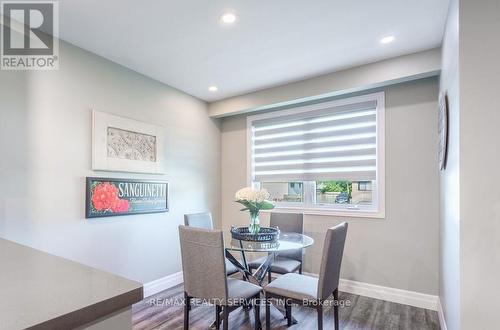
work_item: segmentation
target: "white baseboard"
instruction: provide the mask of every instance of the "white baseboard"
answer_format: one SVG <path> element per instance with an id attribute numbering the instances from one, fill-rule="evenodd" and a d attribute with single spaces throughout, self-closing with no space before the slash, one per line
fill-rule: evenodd
<path id="1" fill-rule="evenodd" d="M 447 330 L 447 326 L 446 323 L 442 306 L 441 301 L 440 299 L 438 302 L 438 313 L 439 321 L 441 329 L 442 330 Z"/>
<path id="2" fill-rule="evenodd" d="M 340 279 L 339 290 L 344 292 L 383 300 L 431 310 L 438 311 L 439 318 L 442 329 L 446 330 L 443 313 L 438 296 L 420 293 L 412 291 L 380 286 L 372 284 L 344 279 Z M 144 283 L 144 296 L 145 298 L 180 284 L 183 282 L 183 275 L 181 271 L 167 276 L 148 283 Z M 304 273 L 308 275 L 317 277 L 317 274 L 310 274 Z"/>
<path id="3" fill-rule="evenodd" d="M 393 302 L 436 311 L 438 310 L 438 296 L 411 291 L 381 286 L 360 282 L 352 281 L 350 280 L 340 279 L 339 290 L 350 293 Z"/>
<path id="4" fill-rule="evenodd" d="M 182 271 L 164 277 L 150 282 L 143 285 L 144 294 L 144 298 L 151 296 L 162 291 L 173 287 L 182 283 L 183 283 L 183 275 Z"/>
<path id="5" fill-rule="evenodd" d="M 373 298 L 407 305 L 437 311 L 439 299 L 438 296 L 411 291 L 387 287 L 361 282 L 343 279 L 340 279 L 339 290 L 345 292 L 349 293 Z M 317 274 L 306 274 L 308 275 L 317 277 Z"/>

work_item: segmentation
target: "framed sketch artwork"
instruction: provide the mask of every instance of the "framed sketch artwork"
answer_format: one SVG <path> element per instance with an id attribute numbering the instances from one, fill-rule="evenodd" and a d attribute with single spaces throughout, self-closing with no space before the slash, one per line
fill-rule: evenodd
<path id="1" fill-rule="evenodd" d="M 163 164 L 163 147 L 164 139 L 163 128 L 160 126 L 146 123 L 94 110 L 92 110 L 92 170 L 115 171 L 160 174 L 164 173 Z"/>

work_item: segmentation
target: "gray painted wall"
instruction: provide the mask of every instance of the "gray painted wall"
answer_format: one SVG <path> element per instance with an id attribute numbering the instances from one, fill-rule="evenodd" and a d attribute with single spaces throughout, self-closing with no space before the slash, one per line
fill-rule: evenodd
<path id="1" fill-rule="evenodd" d="M 499 155 L 498 148 L 500 113 L 498 109 L 498 90 L 500 78 L 500 67 L 498 63 L 500 56 L 500 46 L 497 41 L 500 24 L 500 0 L 477 1 L 463 0 L 452 0 L 443 45 L 443 67 L 440 89 L 448 92 L 450 105 L 450 143 L 448 168 L 441 175 L 441 259 L 440 296 L 448 329 L 493 329 L 498 322 L 497 316 L 500 305 L 497 298 L 500 287 L 498 280 L 500 273 L 500 260 L 498 252 L 500 248 L 500 190 L 487 188 L 500 184 L 498 172 Z"/>
<path id="2" fill-rule="evenodd" d="M 181 270 L 177 226 L 183 221 L 183 213 L 211 210 L 218 219 L 220 212 L 220 134 L 218 122 L 207 116 L 205 103 L 188 95 L 68 44 L 61 43 L 60 71 L 34 72 L 0 72 L 0 236 L 27 245 L 101 269 L 143 282 L 151 281 Z M 165 148 L 166 174 L 157 176 L 143 174 L 91 172 L 91 108 L 165 126 L 166 139 Z M 117 177 L 165 179 L 170 182 L 170 213 L 84 220 L 85 176 L 109 176 Z"/>
<path id="3" fill-rule="evenodd" d="M 439 178 L 437 164 L 437 115 L 438 81 L 433 78 L 386 87 L 386 219 L 348 218 L 349 230 L 342 271 L 343 278 L 379 285 L 437 295 L 439 291 Z M 240 207 L 233 202 L 234 194 L 239 188 L 246 186 L 247 179 L 246 158 L 246 115 L 224 118 L 222 125 L 222 154 L 221 158 L 222 174 L 222 227 L 227 230 L 232 224 L 243 225 L 248 224 L 248 214 L 239 211 Z M 327 229 L 343 220 L 338 217 L 307 215 L 305 219 L 305 233 L 313 237 L 316 241 L 315 245 L 307 250 L 305 260 L 305 272 L 318 273 L 324 236 Z M 263 215 L 263 223 L 268 225 L 268 216 Z"/>
<path id="4" fill-rule="evenodd" d="M 459 56 L 458 51 L 459 45 L 458 14 L 458 1 L 452 0 L 450 6 L 442 49 L 442 70 L 440 84 L 440 90 L 448 93 L 449 109 L 449 138 L 447 167 L 445 171 L 440 172 L 440 198 L 441 202 L 440 231 L 440 298 L 447 327 L 451 330 L 458 330 L 460 323 L 460 192 L 460 109 L 459 78 Z"/>
<path id="5" fill-rule="evenodd" d="M 485 0 L 481 1 L 464 0 L 460 2 L 460 42 L 459 46 L 460 76 L 460 214 L 461 293 L 461 329 L 489 329 L 498 328 L 500 280 L 500 189 L 487 189 L 500 184 L 500 174 L 499 170 L 500 156 L 499 148 L 500 134 L 499 126 L 500 122 L 499 96 L 500 80 L 500 45 L 499 41 L 500 21 L 500 0 Z"/>
<path id="6" fill-rule="evenodd" d="M 208 108 L 211 117 L 221 117 L 263 110 L 274 109 L 279 106 L 288 106 L 313 99 L 336 96 L 359 92 L 371 88 L 379 88 L 398 83 L 439 75 L 441 56 L 440 48 L 396 57 L 347 69 L 294 82 L 209 103 Z"/>

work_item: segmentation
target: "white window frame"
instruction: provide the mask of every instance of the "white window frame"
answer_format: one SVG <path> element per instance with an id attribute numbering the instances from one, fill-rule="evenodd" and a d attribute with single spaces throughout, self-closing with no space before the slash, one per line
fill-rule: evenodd
<path id="1" fill-rule="evenodd" d="M 369 101 L 376 101 L 377 105 L 376 111 L 377 125 L 376 129 L 377 137 L 377 148 L 376 152 L 377 162 L 376 179 L 372 184 L 372 190 L 373 202 L 371 206 L 357 206 L 350 204 L 315 204 L 314 201 L 316 193 L 315 188 L 315 183 L 312 181 L 304 181 L 304 203 L 299 203 L 295 202 L 277 203 L 275 208 L 281 212 L 301 212 L 305 214 L 352 217 L 375 218 L 385 218 L 385 92 L 380 92 L 359 96 L 346 98 L 283 110 L 279 110 L 247 117 L 247 185 L 256 188 L 260 188 L 260 183 L 256 183 L 252 182 L 252 122 L 257 120 L 266 119 L 323 109 L 331 107 L 335 107 Z"/>

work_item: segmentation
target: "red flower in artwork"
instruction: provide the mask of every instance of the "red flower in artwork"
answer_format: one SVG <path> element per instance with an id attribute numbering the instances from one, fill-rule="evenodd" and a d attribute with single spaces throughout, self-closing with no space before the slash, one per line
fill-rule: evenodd
<path id="1" fill-rule="evenodd" d="M 92 197 L 92 201 L 96 210 L 101 211 L 111 208 L 113 204 L 118 198 L 118 190 L 115 186 L 108 182 L 104 182 L 99 184 L 95 187 L 93 196 Z"/>
<path id="2" fill-rule="evenodd" d="M 108 182 L 104 182 L 95 186 L 94 191 L 92 198 L 92 202 L 94 207 L 97 211 L 105 211 L 110 210 L 113 212 L 127 212 L 130 208 L 130 202 L 124 199 L 120 199 L 118 195 L 118 188 L 114 185 Z"/>
<path id="3" fill-rule="evenodd" d="M 121 212 L 126 212 L 128 211 L 130 207 L 130 203 L 128 200 L 122 199 L 118 199 L 111 208 L 112 211 L 114 212 L 123 213 Z"/>

